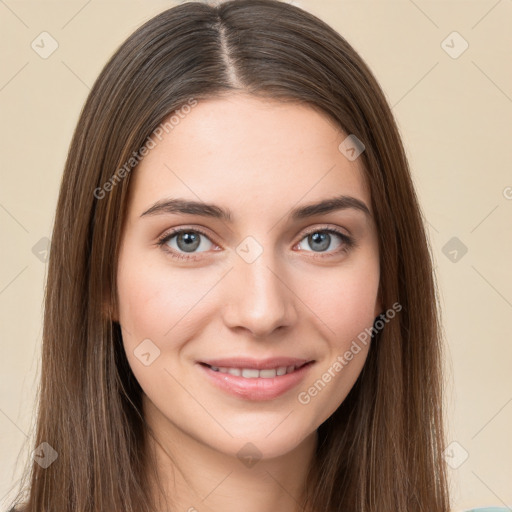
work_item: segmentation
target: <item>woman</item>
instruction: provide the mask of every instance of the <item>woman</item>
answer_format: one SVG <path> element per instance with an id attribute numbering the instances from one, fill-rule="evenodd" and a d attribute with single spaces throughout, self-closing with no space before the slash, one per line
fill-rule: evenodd
<path id="1" fill-rule="evenodd" d="M 233 0 L 214 7 L 199 3 L 185 3 L 161 13 L 132 34 L 105 66 L 86 101 L 71 144 L 60 191 L 51 246 L 44 321 L 42 375 L 34 456 L 22 510 L 99 511 L 235 510 L 448 512 L 449 506 L 443 453 L 441 335 L 432 264 L 420 209 L 395 121 L 377 81 L 353 48 L 327 24 L 299 8 L 273 0 Z"/>

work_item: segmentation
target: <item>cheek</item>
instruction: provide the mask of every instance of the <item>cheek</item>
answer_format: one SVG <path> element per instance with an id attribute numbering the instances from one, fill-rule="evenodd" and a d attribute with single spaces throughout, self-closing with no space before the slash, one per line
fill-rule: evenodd
<path id="1" fill-rule="evenodd" d="M 168 347 L 170 342 L 174 339 L 186 338 L 188 330 L 196 323 L 198 315 L 204 315 L 209 303 L 206 296 L 219 277 L 200 269 L 189 270 L 177 268 L 173 268 L 164 261 L 148 262 L 146 258 L 129 255 L 120 259 L 119 269 L 117 278 L 119 314 L 119 320 L 122 327 L 125 343 L 136 344 L 147 338 L 152 339 L 161 348 Z"/>
<path id="2" fill-rule="evenodd" d="M 148 337 L 154 336 L 159 333 L 170 328 L 176 304 L 171 289 L 167 285 L 165 277 L 156 267 L 145 264 L 137 265 L 137 258 L 123 258 L 118 275 L 118 290 L 119 320 L 125 330 L 133 335 Z"/>
<path id="3" fill-rule="evenodd" d="M 375 315 L 380 274 L 378 260 L 372 256 L 365 260 L 360 260 L 352 265 L 341 266 L 328 274 L 322 275 L 317 273 L 314 286 L 309 285 L 300 292 L 307 297 L 306 303 L 313 313 L 312 318 L 316 318 L 318 329 L 325 333 L 326 351 L 318 366 L 300 390 L 297 398 L 299 405 L 312 414 L 312 418 L 325 420 L 336 410 L 346 397 L 358 378 L 366 360 L 370 346 L 370 335 Z M 305 280 L 301 286 L 307 286 Z"/>
<path id="4" fill-rule="evenodd" d="M 378 260 L 374 257 L 342 266 L 323 272 L 317 271 L 314 279 L 301 279 L 299 295 L 306 298 L 305 302 L 317 319 L 319 324 L 323 324 L 323 330 L 330 341 L 331 348 L 343 349 L 354 338 L 367 327 L 371 326 L 376 315 L 378 290 L 380 277 Z"/>
<path id="5" fill-rule="evenodd" d="M 148 262 L 148 258 L 127 250 L 124 256 L 120 260 L 117 281 L 119 313 L 124 349 L 131 368 L 137 380 L 148 396 L 157 397 L 161 396 L 162 390 L 173 383 L 172 379 L 165 369 L 174 374 L 174 363 L 177 355 L 191 335 L 193 326 L 198 314 L 203 314 L 200 299 L 206 292 L 201 284 L 201 280 L 191 280 L 189 274 L 182 269 L 171 269 L 163 262 Z"/>

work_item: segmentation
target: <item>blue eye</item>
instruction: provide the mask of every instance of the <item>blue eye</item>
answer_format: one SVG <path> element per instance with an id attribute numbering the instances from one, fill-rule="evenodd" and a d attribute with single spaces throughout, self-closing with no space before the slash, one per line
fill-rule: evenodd
<path id="1" fill-rule="evenodd" d="M 182 228 L 166 234 L 158 241 L 158 245 L 168 252 L 173 258 L 189 260 L 194 260 L 198 259 L 197 253 L 206 252 L 215 246 L 206 233 L 197 229 Z M 343 252 L 347 252 L 356 245 L 352 238 L 337 230 L 331 228 L 329 229 L 318 229 L 311 231 L 305 235 L 297 245 L 299 246 L 305 239 L 313 250 L 311 251 L 300 248 L 301 251 L 307 252 L 318 253 L 318 257 L 324 257 L 325 252 L 325 257 L 334 256 Z M 342 241 L 335 250 L 327 250 L 332 249 L 333 235 Z M 203 243 L 202 238 L 206 238 L 207 242 Z"/>
<path id="2" fill-rule="evenodd" d="M 336 254 L 341 251 L 347 251 L 355 245 L 352 238 L 339 231 L 332 229 L 317 229 L 306 234 L 306 236 L 300 241 L 307 240 L 309 246 L 313 248 L 313 251 L 306 251 L 309 252 L 326 252 L 331 246 L 333 239 L 332 234 L 341 239 L 340 248 L 336 249 L 333 251 L 329 251 L 329 254 L 336 253 Z"/>
<path id="3" fill-rule="evenodd" d="M 158 243 L 161 246 L 167 245 L 171 250 L 172 255 L 179 258 L 189 258 L 189 256 L 184 256 L 179 252 L 194 254 L 197 249 L 204 246 L 201 240 L 202 237 L 209 239 L 205 233 L 196 229 L 181 229 L 172 232 L 164 236 Z M 174 238 L 176 238 L 175 242 L 177 247 L 173 247 L 170 243 Z M 209 244 L 213 245 L 211 240 Z M 201 253 L 205 251 L 197 251 Z"/>

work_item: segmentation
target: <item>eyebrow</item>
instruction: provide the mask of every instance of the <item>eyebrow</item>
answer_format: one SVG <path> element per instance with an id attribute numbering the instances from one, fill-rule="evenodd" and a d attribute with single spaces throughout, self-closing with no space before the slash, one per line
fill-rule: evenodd
<path id="1" fill-rule="evenodd" d="M 197 201 L 174 198 L 167 198 L 158 201 L 142 213 L 140 217 L 164 214 L 187 214 L 196 215 L 218 219 L 231 223 L 233 222 L 233 217 L 229 209 L 225 209 L 217 205 Z M 371 219 L 371 213 L 367 205 L 362 201 L 354 197 L 345 195 L 323 200 L 318 202 L 299 207 L 292 210 L 287 216 L 295 221 L 340 210 L 344 210 L 351 209 L 362 212 Z"/>

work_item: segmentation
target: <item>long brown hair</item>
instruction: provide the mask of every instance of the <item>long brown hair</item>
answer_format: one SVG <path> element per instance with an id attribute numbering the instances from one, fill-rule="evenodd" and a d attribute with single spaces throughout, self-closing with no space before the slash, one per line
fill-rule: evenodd
<path id="1" fill-rule="evenodd" d="M 15 504 L 23 502 L 23 512 L 143 512 L 153 510 L 148 490 L 146 427 L 142 413 L 142 391 L 132 373 L 123 350 L 120 327 L 111 317 L 116 308 L 116 265 L 131 173 L 136 171 L 135 161 L 126 167 L 158 126 L 186 104 L 235 92 L 310 105 L 327 115 L 347 134 L 353 134 L 364 143 L 363 160 L 379 237 L 381 279 L 379 293 L 384 310 L 399 302 L 402 311 L 377 334 L 357 382 L 335 413 L 319 427 L 317 455 L 300 504 L 305 510 L 367 512 L 448 512 L 449 502 L 443 456 L 444 444 L 442 405 L 442 339 L 435 278 L 424 222 L 398 131 L 390 109 L 372 72 L 348 42 L 327 24 L 303 9 L 275 0 L 231 0 L 214 7 L 197 1 L 170 8 L 145 23 L 120 46 L 99 75 L 83 108 L 69 149 L 59 196 L 51 244 L 45 302 L 41 374 L 34 449 L 47 442 L 59 456 L 46 469 L 32 459 L 25 474 L 31 484 L 20 489 Z"/>

